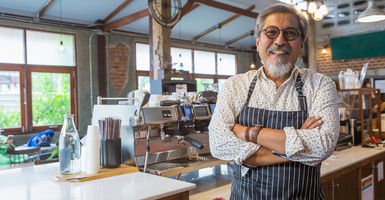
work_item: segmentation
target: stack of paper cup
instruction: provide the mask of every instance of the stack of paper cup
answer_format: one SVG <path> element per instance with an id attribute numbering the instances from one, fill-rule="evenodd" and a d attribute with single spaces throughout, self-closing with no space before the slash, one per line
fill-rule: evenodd
<path id="1" fill-rule="evenodd" d="M 99 172 L 100 164 L 100 140 L 98 130 L 98 126 L 89 125 L 87 130 L 86 145 L 86 168 L 85 172 L 88 174 L 94 174 Z"/>

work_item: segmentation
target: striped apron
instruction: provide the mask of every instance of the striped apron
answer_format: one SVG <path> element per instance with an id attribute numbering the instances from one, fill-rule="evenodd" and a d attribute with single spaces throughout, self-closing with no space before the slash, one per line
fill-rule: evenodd
<path id="1" fill-rule="evenodd" d="M 297 162 L 289 162 L 268 166 L 262 166 L 249 169 L 246 175 L 242 177 L 241 172 L 241 166 L 234 164 L 234 171 L 231 189 L 231 200 L 244 200 L 267 199 L 281 200 L 288 199 L 304 199 L 309 200 L 324 199 L 321 185 L 320 174 L 320 165 L 313 167 Z M 302 92 L 303 82 L 299 73 L 296 78 L 295 86 L 298 94 L 299 105 L 300 111 L 275 111 L 250 107 L 248 106 L 249 100 L 254 90 L 258 75 L 255 76 L 249 88 L 247 100 L 240 113 L 237 117 L 236 122 L 245 126 L 252 126 L 258 124 L 266 128 L 279 129 L 286 127 L 291 127 L 300 128 L 308 116 L 306 98 Z"/>

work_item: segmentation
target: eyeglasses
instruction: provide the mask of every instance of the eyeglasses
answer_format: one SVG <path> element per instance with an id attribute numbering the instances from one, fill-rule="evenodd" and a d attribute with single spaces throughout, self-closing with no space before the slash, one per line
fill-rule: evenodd
<path id="1" fill-rule="evenodd" d="M 262 29 L 262 30 L 269 39 L 274 39 L 278 37 L 280 33 L 280 32 L 284 32 L 283 33 L 284 38 L 288 41 L 292 41 L 296 39 L 298 39 L 296 38 L 302 34 L 296 29 L 291 27 L 282 30 L 275 26 L 270 26 L 264 29 Z"/>

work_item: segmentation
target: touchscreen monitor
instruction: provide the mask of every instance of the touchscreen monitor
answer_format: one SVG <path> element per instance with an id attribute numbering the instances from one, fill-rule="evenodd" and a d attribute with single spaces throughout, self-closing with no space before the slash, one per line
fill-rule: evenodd
<path id="1" fill-rule="evenodd" d="M 204 117 L 209 116 L 209 114 L 206 106 L 195 106 L 194 108 L 195 116 L 198 117 Z"/>

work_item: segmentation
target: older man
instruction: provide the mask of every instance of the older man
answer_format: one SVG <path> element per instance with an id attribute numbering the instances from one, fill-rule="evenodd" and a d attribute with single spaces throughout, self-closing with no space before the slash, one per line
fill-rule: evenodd
<path id="1" fill-rule="evenodd" d="M 218 96 L 217 106 L 209 127 L 211 153 L 217 158 L 235 162 L 234 173 L 231 190 L 231 199 L 324 199 L 320 180 L 320 165 L 322 161 L 332 154 L 338 137 L 339 120 L 337 111 L 336 90 L 334 82 L 325 76 L 305 69 L 300 69 L 294 65 L 303 49 L 307 34 L 307 20 L 293 8 L 287 5 L 275 4 L 262 11 L 257 20 L 255 32 L 257 36 L 256 44 L 263 66 L 257 70 L 233 76 L 226 81 Z"/>

